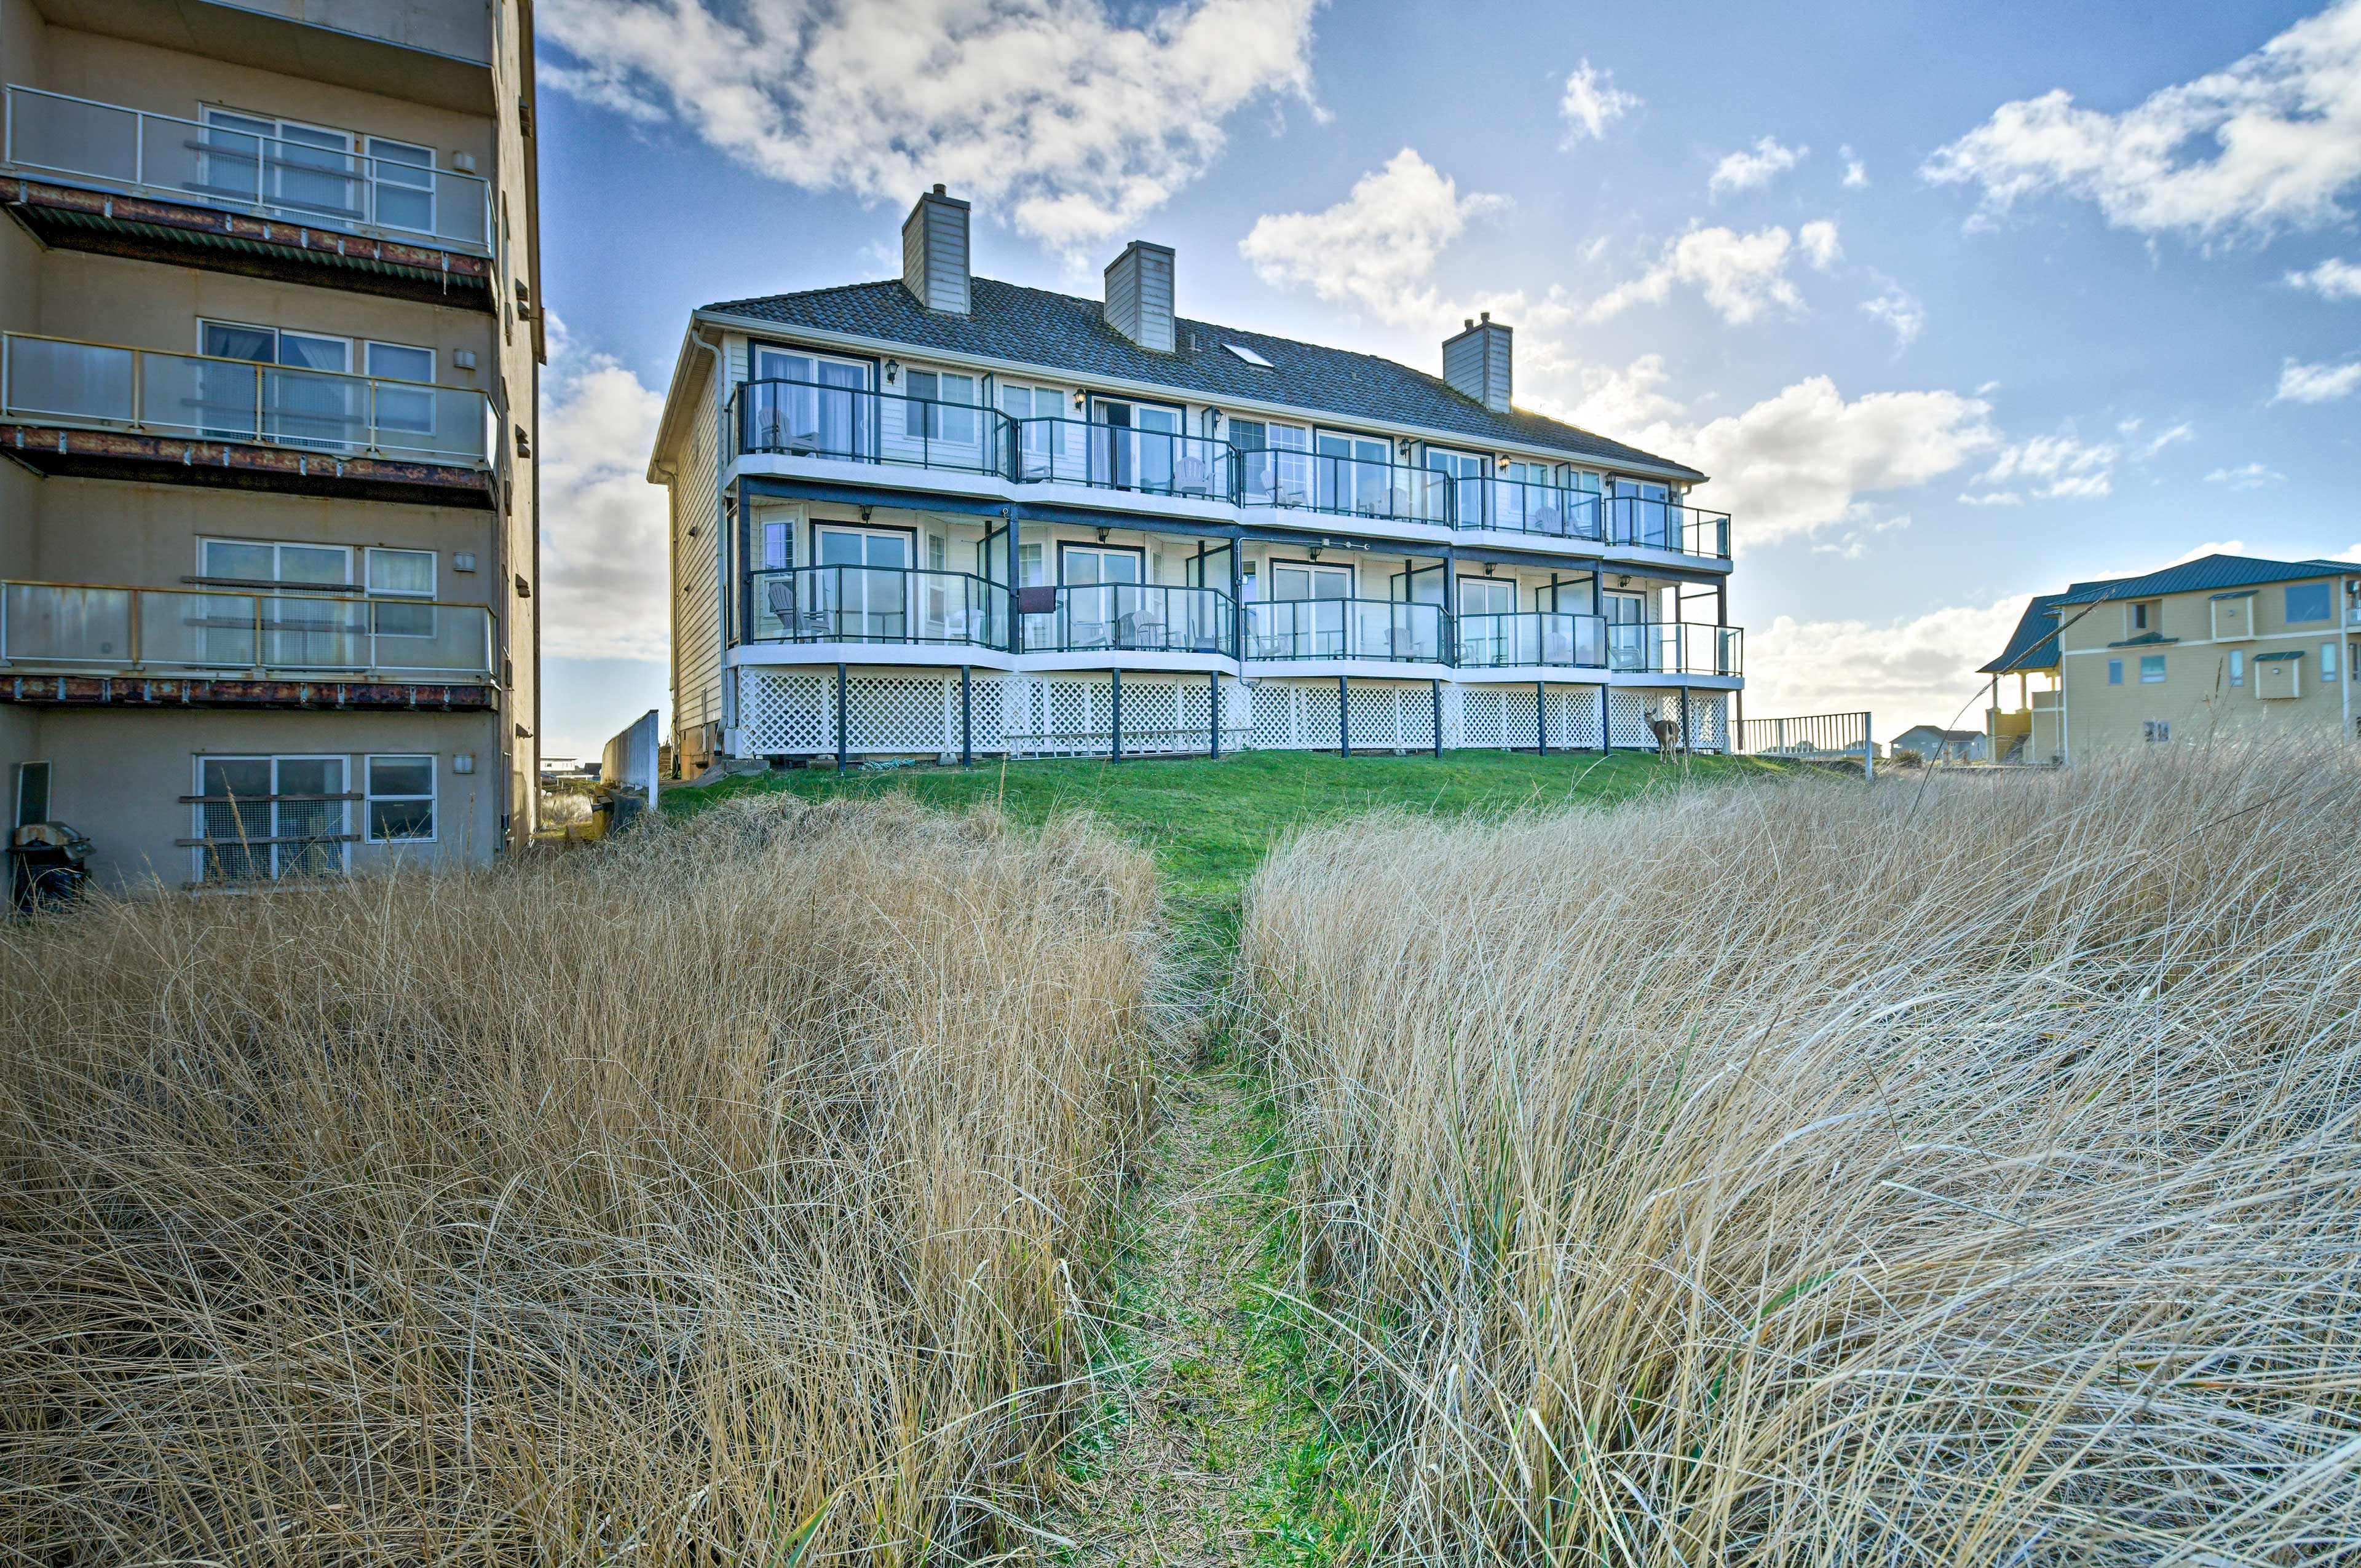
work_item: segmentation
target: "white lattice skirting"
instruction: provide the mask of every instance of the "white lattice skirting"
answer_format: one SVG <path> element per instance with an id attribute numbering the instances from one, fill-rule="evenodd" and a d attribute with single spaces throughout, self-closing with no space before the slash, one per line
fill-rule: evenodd
<path id="1" fill-rule="evenodd" d="M 843 747 L 847 755 L 940 756 L 972 752 L 1024 756 L 1112 755 L 1117 737 L 1116 683 L 1110 672 L 1041 674 L 974 672 L 965 704 L 958 671 L 878 668 L 848 670 L 843 695 Z M 1341 724 L 1356 751 L 1426 751 L 1435 746 L 1436 691 L 1431 682 L 1348 681 L 1342 707 L 1334 680 L 1259 680 L 1250 686 L 1219 676 L 1220 750 L 1338 750 Z M 1444 747 L 1488 748 L 1595 750 L 1600 745 L 1600 687 L 1552 684 L 1535 687 L 1444 685 L 1440 691 Z M 837 680 L 833 668 L 739 669 L 738 756 L 833 755 L 839 751 Z M 1120 739 L 1123 754 L 1203 754 L 1213 749 L 1214 676 L 1138 671 L 1121 678 Z M 1605 717 L 1613 747 L 1654 749 L 1652 718 L 1679 718 L 1684 694 L 1676 689 L 1609 688 Z M 1728 693 L 1686 693 L 1689 746 L 1699 752 L 1728 749 Z"/>
<path id="2" fill-rule="evenodd" d="M 960 672 L 900 669 L 848 670 L 843 691 L 843 751 L 860 755 L 938 756 L 973 752 L 1020 755 L 1112 755 L 1117 737 L 1116 681 L 1111 673 L 1032 675 L 976 671 L 963 704 Z M 739 670 L 738 754 L 745 756 L 833 755 L 839 749 L 837 679 L 833 669 L 748 669 Z M 1214 676 L 1132 672 L 1121 678 L 1120 742 L 1124 754 L 1204 753 L 1213 749 Z M 1237 681 L 1223 675 L 1220 750 L 1240 750 L 1246 707 Z"/>

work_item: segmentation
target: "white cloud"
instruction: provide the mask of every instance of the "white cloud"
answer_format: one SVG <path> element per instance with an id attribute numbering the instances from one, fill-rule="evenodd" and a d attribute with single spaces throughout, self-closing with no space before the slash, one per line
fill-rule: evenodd
<path id="1" fill-rule="evenodd" d="M 2286 476 L 2257 461 L 2246 464 L 2234 468 L 2217 468 L 2204 476 L 2206 482 L 2225 485 L 2235 490 L 2249 490 L 2284 482 Z"/>
<path id="2" fill-rule="evenodd" d="M 2344 399 L 2361 384 L 2361 360 L 2339 366 L 2301 363 L 2290 356 L 2284 360 L 2273 402 L 2287 401 L 2319 403 Z"/>
<path id="3" fill-rule="evenodd" d="M 2340 196 L 2361 177 L 2361 0 L 2340 0 L 2223 70 L 2161 90 L 2121 115 L 2079 108 L 2064 89 L 2001 105 L 1983 125 L 1933 154 L 1921 170 L 1932 181 L 1980 184 L 1986 213 L 2004 211 L 2023 198 L 2055 192 L 2093 202 L 2113 225 L 2150 234 L 2175 232 L 2202 236 L 2239 230 L 2263 235 L 2286 226 L 2314 226 L 2344 216 Z"/>
<path id="4" fill-rule="evenodd" d="M 2136 462 L 2145 462 L 2169 446 L 2196 438 L 2193 425 L 2184 422 L 2171 426 L 2133 449 L 2131 458 Z M 2119 427 L 2119 431 L 2128 437 L 2137 430 L 2140 421 L 2133 420 Z"/>
<path id="5" fill-rule="evenodd" d="M 2325 259 L 2309 271 L 2290 271 L 2285 275 L 2285 281 L 2291 286 L 2308 289 L 2329 300 L 2361 300 L 2361 266 L 2333 258 Z"/>
<path id="6" fill-rule="evenodd" d="M 1639 278 L 1628 280 L 1591 302 L 1585 317 L 1593 323 L 1611 317 L 1637 303 L 1662 303 L 1676 283 L 1697 288 L 1716 313 L 1729 324 L 1746 324 L 1774 305 L 1795 313 L 1803 310 L 1803 299 L 1785 272 L 1795 243 L 1786 228 L 1776 225 L 1742 236 L 1726 227 L 1695 228 L 1668 243 L 1661 258 Z M 1828 227 L 1825 244 L 1835 247 L 1833 225 Z"/>
<path id="7" fill-rule="evenodd" d="M 1560 109 L 1568 125 L 1567 146 L 1583 136 L 1594 140 L 1603 139 L 1609 125 L 1641 104 L 1641 98 L 1608 84 L 1611 73 L 1595 69 L 1586 57 L 1568 78 Z"/>
<path id="8" fill-rule="evenodd" d="M 1224 146 L 1225 119 L 1258 97 L 1290 95 L 1311 102 L 1311 0 L 1177 0 L 1125 26 L 1096 0 L 776 0 L 724 8 L 718 0 L 550 0 L 538 13 L 544 41 L 564 52 L 539 66 L 541 82 L 649 123 L 675 119 L 759 173 L 811 190 L 843 189 L 867 199 L 906 202 L 936 181 L 1053 247 L 1075 253 L 1126 229 L 1202 173 Z"/>
<path id="9" fill-rule="evenodd" d="M 1951 726 L 1964 707 L 1963 727 L 1981 728 L 1979 692 L 1987 679 L 1975 672 L 2003 651 L 2027 602 L 2027 596 L 2016 594 L 1982 607 L 1952 607 L 1879 624 L 1858 620 L 1802 621 L 1785 615 L 1747 635 L 1748 707 L 1752 713 L 1784 714 L 1869 710 L 1877 734 L 1889 737 L 1920 722 Z"/>
<path id="10" fill-rule="evenodd" d="M 1262 215 L 1239 245 L 1239 251 L 1264 281 L 1279 287 L 1306 287 L 1321 299 L 1359 306 L 1383 320 L 1402 325 L 1448 320 L 1453 308 L 1436 295 L 1430 282 L 1438 256 L 1477 217 L 1505 209 L 1507 198 L 1476 192 L 1461 197 L 1453 180 L 1430 166 L 1415 150 L 1405 147 L 1383 168 L 1361 176 L 1344 201 L 1322 212 Z"/>
<path id="11" fill-rule="evenodd" d="M 1870 182 L 1863 164 L 1854 154 L 1849 146 L 1839 147 L 1839 156 L 1845 165 L 1841 183 L 1846 188 L 1855 189 L 1866 187 Z"/>
<path id="12" fill-rule="evenodd" d="M 2019 493 L 2003 490 L 1984 493 L 1961 493 L 1957 498 L 1960 502 L 1973 507 L 2022 507 L 2025 498 Z"/>
<path id="13" fill-rule="evenodd" d="M 1925 311 L 1919 301 L 1897 285 L 1889 284 L 1880 294 L 1861 303 L 1861 311 L 1887 326 L 1894 333 L 1897 348 L 1908 345 L 1921 332 L 1925 323 Z"/>
<path id="14" fill-rule="evenodd" d="M 664 490 L 646 482 L 645 475 L 664 399 L 612 357 L 578 345 L 554 313 L 549 323 L 551 357 L 541 382 L 542 587 L 545 603 L 542 650 L 547 656 L 663 661 L 668 646 L 667 509 Z"/>
<path id="15" fill-rule="evenodd" d="M 2036 437 L 2004 446 L 1978 483 L 1988 486 L 2020 485 L 2032 499 L 2096 499 L 2111 494 L 2114 468 L 2122 453 L 2114 443 L 2084 444 L 2070 434 Z"/>
<path id="16" fill-rule="evenodd" d="M 1768 135 L 1762 137 L 1752 152 L 1742 150 L 1726 155 L 1717 165 L 1708 181 L 1709 194 L 1760 187 L 1785 170 L 1791 169 L 1809 152 L 1807 148 L 1788 148 Z"/>
<path id="17" fill-rule="evenodd" d="M 1837 224 L 1829 220 L 1816 220 L 1801 225 L 1797 239 L 1815 269 L 1825 271 L 1842 257 Z"/>

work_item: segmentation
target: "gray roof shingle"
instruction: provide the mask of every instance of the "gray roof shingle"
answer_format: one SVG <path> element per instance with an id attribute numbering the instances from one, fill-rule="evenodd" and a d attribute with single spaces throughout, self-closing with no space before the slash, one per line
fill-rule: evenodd
<path id="1" fill-rule="evenodd" d="M 1212 400 L 1246 399 L 1339 416 L 1418 426 L 1609 463 L 1641 465 L 1701 481 L 1706 476 L 1684 465 L 1524 410 L 1497 413 L 1433 376 L 1384 358 L 1183 318 L 1176 319 L 1176 353 L 1161 355 L 1138 346 L 1104 323 L 1100 302 L 979 278 L 972 280 L 972 313 L 965 317 L 926 310 L 897 279 L 720 302 L 703 306 L 704 312 L 854 335 L 1164 387 Z M 1270 362 L 1269 370 L 1253 367 L 1226 351 L 1226 343 L 1248 347 Z"/>

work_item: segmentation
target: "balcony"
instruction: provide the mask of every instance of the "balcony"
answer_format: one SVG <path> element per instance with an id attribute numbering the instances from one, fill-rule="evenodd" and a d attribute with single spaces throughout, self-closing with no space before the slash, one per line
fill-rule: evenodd
<path id="1" fill-rule="evenodd" d="M 325 593 L 251 592 L 7 581 L 0 584 L 0 700 L 68 704 L 487 708 L 493 705 L 496 652 L 491 611 L 485 606 Z"/>
<path id="2" fill-rule="evenodd" d="M 1236 655 L 1235 604 L 1226 594 L 1202 587 L 1117 583 L 1020 589 L 1020 652 L 1068 653 L 1099 652 L 1212 654 L 1234 659 Z"/>
<path id="3" fill-rule="evenodd" d="M 1283 448 L 1238 449 L 1225 441 L 1061 418 L 1014 419 L 992 409 L 802 381 L 765 379 L 741 383 L 729 397 L 725 463 L 747 455 L 771 455 L 928 470 L 1020 485 L 1067 484 L 1246 508 L 1268 508 L 1460 531 L 1489 531 L 1666 552 L 1719 565 L 1730 560 L 1730 516 L 1666 500 L 1629 495 L 1608 497 L 1532 481 L 1457 477 L 1435 469 L 1343 455 Z"/>
<path id="4" fill-rule="evenodd" d="M 752 573 L 752 640 L 763 641 L 907 644 L 1005 649 L 1007 642 L 1009 589 L 969 574 L 930 570 L 840 565 L 824 565 Z"/>
<path id="5" fill-rule="evenodd" d="M 0 163 L 7 171 L 11 209 L 47 244 L 497 312 L 492 199 L 488 181 L 433 166 L 433 150 L 330 131 L 302 141 L 267 134 L 264 120 L 198 122 L 12 84 L 6 86 Z"/>
<path id="6" fill-rule="evenodd" d="M 1334 660 L 1444 663 L 1446 619 L 1440 605 L 1357 598 L 1257 601 L 1246 605 L 1246 656 L 1251 661 Z"/>
<path id="7" fill-rule="evenodd" d="M 1609 667 L 1607 625 L 1603 617 L 1587 613 L 1532 611 L 1465 615 L 1457 618 L 1457 663 L 1462 668 L 1509 667 Z"/>
<path id="8" fill-rule="evenodd" d="M 0 342 L 0 446 L 40 473 L 220 486 L 483 508 L 495 507 L 499 446 L 489 400 L 477 390 L 8 333 Z"/>

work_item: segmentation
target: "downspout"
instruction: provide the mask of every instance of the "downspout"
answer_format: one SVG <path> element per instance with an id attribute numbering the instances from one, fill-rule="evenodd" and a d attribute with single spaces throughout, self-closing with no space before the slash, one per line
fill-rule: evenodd
<path id="1" fill-rule="evenodd" d="M 729 737 L 737 727 L 738 708 L 737 682 L 728 674 L 727 652 L 732 628 L 727 611 L 734 588 L 727 577 L 729 528 L 724 526 L 727 464 L 722 458 L 725 412 L 727 404 L 726 364 L 719 345 L 706 337 L 700 328 L 692 323 L 689 340 L 711 357 L 713 431 L 716 446 L 716 504 L 713 521 L 713 547 L 716 554 L 717 630 L 717 677 L 721 688 L 723 738 Z"/>

